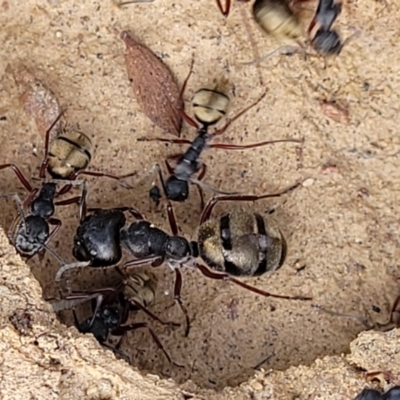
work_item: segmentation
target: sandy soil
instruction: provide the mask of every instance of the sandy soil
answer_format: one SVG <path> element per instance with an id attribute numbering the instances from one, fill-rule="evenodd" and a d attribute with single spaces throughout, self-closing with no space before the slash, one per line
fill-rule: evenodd
<path id="1" fill-rule="evenodd" d="M 347 2 L 337 25 L 343 37 L 359 32 L 337 58 L 276 56 L 260 65 L 265 87 L 260 87 L 258 69 L 239 64 L 252 59 L 253 54 L 243 20 L 245 14 L 261 55 L 275 48 L 280 44 L 262 35 L 250 18 L 250 6 L 237 3 L 227 21 L 221 16 L 212 0 L 175 3 L 157 0 L 154 4 L 133 5 L 120 9 L 111 2 L 88 2 L 81 4 L 57 1 L 3 2 L 0 17 L 1 30 L 0 89 L 1 162 L 16 162 L 30 178 L 36 176 L 43 149 L 43 137 L 39 134 L 32 118 L 25 113 L 18 100 L 19 92 L 12 74 L 23 64 L 54 92 L 67 109 L 66 122 L 90 135 L 96 146 L 91 168 L 120 174 L 138 170 L 139 176 L 179 148 L 156 143 L 137 142 L 138 137 L 163 135 L 140 111 L 126 77 L 124 46 L 115 31 L 127 29 L 159 55 L 182 83 L 188 72 L 193 53 L 195 57 L 194 72 L 185 95 L 187 102 L 195 90 L 222 79 L 230 81 L 231 116 L 254 101 L 268 88 L 267 95 L 260 105 L 243 116 L 222 138 L 226 143 L 244 143 L 289 137 L 305 138 L 302 160 L 296 155 L 295 146 L 288 144 L 237 153 L 210 150 L 202 157 L 209 167 L 206 182 L 224 189 L 261 194 L 285 187 L 300 179 L 306 179 L 305 185 L 283 199 L 242 206 L 266 214 L 274 208 L 273 217 L 280 225 L 288 241 L 289 253 L 285 266 L 273 274 L 245 281 L 275 293 L 312 295 L 314 304 L 342 312 L 359 314 L 373 321 L 385 321 L 392 302 L 398 292 L 398 250 L 397 189 L 400 179 L 398 164 L 400 147 L 396 132 L 398 126 L 399 80 L 398 7 L 391 1 Z M 183 338 L 183 329 L 167 329 L 151 322 L 162 342 L 175 361 L 184 364 L 185 368 L 171 367 L 146 333 L 132 332 L 123 350 L 132 352 L 135 366 L 181 382 L 190 379 L 202 388 L 221 389 L 227 385 L 235 386 L 254 376 L 254 367 L 281 370 L 301 364 L 311 364 L 316 358 L 349 352 L 349 344 L 365 327 L 357 321 L 321 313 L 309 303 L 262 298 L 234 286 L 205 279 L 196 271 L 184 270 L 183 296 L 193 326 L 188 338 Z M 110 181 L 90 180 L 89 204 L 96 206 L 133 205 L 145 213 L 148 219 L 164 229 L 169 229 L 163 207 L 155 210 L 146 195 L 154 180 L 150 179 L 130 191 Z M 159 286 L 156 306 L 151 310 L 167 319 L 183 321 L 179 307 L 170 307 L 173 275 L 165 266 L 157 271 Z M 51 245 L 66 261 L 72 261 L 71 244 L 78 217 L 77 208 L 70 207 L 58 212 L 64 226 Z M 50 257 L 41 262 L 34 258 L 28 262 L 47 299 L 57 294 L 53 281 L 59 265 Z M 189 202 L 175 207 L 183 235 L 194 238 L 200 209 L 197 194 L 194 190 Z M 71 286 L 78 290 L 113 283 L 113 271 L 92 271 L 71 273 Z M 321 100 L 335 100 L 350 109 L 350 123 L 344 124 L 335 122 L 322 113 Z M 0 193 L 24 192 L 11 171 L 1 171 Z M 12 201 L 3 200 L 0 221 L 7 231 L 17 211 Z M 196 132 L 185 125 L 182 136 L 191 140 Z M 139 312 L 135 317 L 138 321 L 147 319 Z M 70 314 L 64 312 L 63 319 L 70 322 Z M 229 203 L 224 210 L 241 206 Z"/>

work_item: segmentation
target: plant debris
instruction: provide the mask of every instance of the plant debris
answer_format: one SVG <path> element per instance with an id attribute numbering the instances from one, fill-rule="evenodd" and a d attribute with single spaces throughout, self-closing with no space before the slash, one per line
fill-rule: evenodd
<path id="1" fill-rule="evenodd" d="M 55 94 L 39 80 L 34 75 L 34 74 L 24 67 L 22 67 L 13 72 L 9 66 L 8 71 L 11 71 L 15 81 L 21 94 L 19 100 L 26 113 L 34 117 L 37 128 L 41 136 L 45 137 L 47 131 L 59 116 L 63 112 Z M 54 126 L 50 134 L 50 138 L 54 137 L 61 129 L 61 121 L 58 121 Z"/>
<path id="2" fill-rule="evenodd" d="M 143 111 L 154 124 L 166 131 L 179 137 L 182 125 L 182 117 L 179 110 L 183 108 L 183 103 L 178 85 L 174 77 L 168 67 L 147 47 L 139 43 L 130 36 L 128 32 L 125 31 L 121 33 L 121 39 L 126 43 L 126 51 L 125 56 L 128 75 L 130 81 L 137 100 Z"/>

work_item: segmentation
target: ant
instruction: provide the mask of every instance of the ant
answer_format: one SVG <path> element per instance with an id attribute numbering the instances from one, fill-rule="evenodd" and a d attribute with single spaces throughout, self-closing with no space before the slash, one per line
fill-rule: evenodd
<path id="1" fill-rule="evenodd" d="M 307 30 L 308 41 L 316 52 L 324 56 L 338 55 L 350 38 L 348 38 L 342 43 L 337 32 L 331 29 L 333 24 L 341 13 L 342 9 L 342 2 L 334 0 L 319 0 L 316 12 Z M 292 10 L 290 6 L 290 2 L 278 0 L 256 0 L 253 6 L 253 13 L 255 19 L 264 31 L 275 36 L 295 39 L 299 37 L 301 32 L 301 25 L 297 16 Z M 298 41 L 300 48 L 292 46 L 282 46 L 263 56 L 253 61 L 244 63 L 246 65 L 258 64 L 270 57 L 277 52 L 282 52 L 287 55 L 291 55 L 295 53 L 301 53 L 304 46 Z M 317 25 L 318 27 L 315 36 L 311 37 L 312 32 Z"/>
<path id="2" fill-rule="evenodd" d="M 277 193 L 258 196 L 252 195 L 235 195 L 215 197 L 209 200 L 201 215 L 196 241 L 190 241 L 178 235 L 178 228 L 171 202 L 167 206 L 167 213 L 172 235 L 165 232 L 144 219 L 138 211 L 129 207 L 109 210 L 97 210 L 90 220 L 86 219 L 86 224 L 81 224 L 75 237 L 74 256 L 79 255 L 82 262 L 62 266 L 56 274 L 57 282 L 66 271 L 79 267 L 94 266 L 87 249 L 92 249 L 91 254 L 97 256 L 100 252 L 111 256 L 121 244 L 132 253 L 135 259 L 125 263 L 122 270 L 126 271 L 130 268 L 148 264 L 157 267 L 166 262 L 175 273 L 174 297 L 186 317 L 186 337 L 189 333 L 190 323 L 187 311 L 181 299 L 182 277 L 180 269 L 186 265 L 197 269 L 205 276 L 212 279 L 228 281 L 263 296 L 292 300 L 311 300 L 311 297 L 278 295 L 270 293 L 247 284 L 234 277 L 255 276 L 279 269 L 284 263 L 287 250 L 286 242 L 280 230 L 271 222 L 264 219 L 261 215 L 242 211 L 238 211 L 226 214 L 219 218 L 211 218 L 211 214 L 216 204 L 225 201 L 254 201 L 267 198 L 279 197 L 294 190 L 301 184 L 297 183 Z M 111 222 L 104 219 L 110 215 L 123 215 L 122 210 L 129 211 L 137 220 L 123 230 L 124 223 L 117 224 L 111 229 Z M 208 266 L 194 261 L 199 256 Z"/>
<path id="3" fill-rule="evenodd" d="M 78 176 L 85 175 L 99 177 L 107 177 L 113 179 L 118 180 L 135 175 L 137 173 L 132 173 L 121 176 L 117 176 L 101 172 L 89 171 L 84 170 L 88 167 L 92 157 L 92 143 L 89 137 L 85 134 L 81 132 L 73 130 L 68 131 L 64 130 L 58 134 L 50 145 L 50 135 L 53 128 L 59 121 L 65 111 L 62 111 L 46 132 L 43 158 L 40 164 L 39 175 L 39 179 L 43 181 L 46 179 L 46 172 L 53 178 L 57 180 L 67 180 L 66 185 L 61 190 L 56 193 L 57 197 L 65 194 L 70 191 L 73 185 L 72 181 L 76 180 Z M 1 164 L 0 170 L 9 168 L 13 171 L 20 182 L 32 198 L 39 192 L 39 188 L 33 188 L 18 166 L 14 164 Z"/>
<path id="4" fill-rule="evenodd" d="M 158 163 L 150 172 L 155 168 L 158 172 L 162 186 L 163 191 L 167 199 L 171 201 L 182 202 L 186 201 L 189 196 L 189 182 L 196 184 L 198 189 L 201 201 L 201 209 L 204 209 L 204 199 L 202 188 L 221 194 L 236 194 L 220 191 L 202 182 L 207 170 L 206 164 L 198 160 L 204 150 L 208 148 L 215 148 L 229 150 L 241 150 L 259 147 L 270 144 L 285 142 L 289 142 L 302 143 L 302 140 L 292 139 L 286 139 L 267 141 L 246 145 L 241 145 L 217 143 L 210 144 L 210 141 L 215 137 L 223 134 L 232 123 L 249 110 L 254 107 L 265 97 L 266 92 L 255 102 L 240 112 L 231 119 L 221 128 L 210 133 L 209 128 L 217 123 L 226 113 L 229 103 L 229 98 L 223 93 L 216 90 L 204 89 L 195 92 L 192 102 L 196 121 L 187 115 L 184 110 L 181 110 L 181 114 L 188 124 L 197 129 L 197 135 L 193 141 L 182 139 L 150 138 L 141 138 L 140 141 L 157 141 L 176 144 L 188 144 L 189 148 L 185 152 L 168 156 L 165 162 L 169 176 L 165 181 Z M 180 95 L 182 99 L 188 81 L 191 75 L 193 67 L 193 60 L 190 71 L 182 87 Z M 155 199 L 154 192 L 154 186 L 150 191 L 150 197 Z M 176 164 L 173 168 L 168 160 L 177 160 Z M 198 178 L 192 177 L 198 173 Z"/>
<path id="5" fill-rule="evenodd" d="M 342 11 L 342 3 L 335 0 L 319 0 L 318 6 L 315 14 L 309 26 L 307 34 L 309 35 L 317 23 L 319 27 L 315 35 L 311 40 L 311 43 L 317 52 L 323 55 L 336 55 L 340 53 L 344 45 L 341 42 L 338 33 L 334 30 L 330 29 Z"/>
<path id="6" fill-rule="evenodd" d="M 172 360 L 154 331 L 146 322 L 126 324 L 129 318 L 130 312 L 144 311 L 152 318 L 163 324 L 168 325 L 179 326 L 181 325 L 171 322 L 164 322 L 146 308 L 153 304 L 155 299 L 155 291 L 157 282 L 152 274 L 142 273 L 138 273 L 124 278 L 115 288 L 106 288 L 80 293 L 76 292 L 68 296 L 61 300 L 53 302 L 53 309 L 59 311 L 66 308 L 73 308 L 73 313 L 75 325 L 81 333 L 92 333 L 100 344 L 112 350 L 123 357 L 128 358 L 125 353 L 120 350 L 124 337 L 127 332 L 143 328 L 147 329 L 156 344 L 158 348 L 162 350 L 168 361 L 176 366 L 183 367 Z M 92 301 L 92 316 L 80 322 L 75 310 L 76 306 L 90 300 Z M 121 338 L 115 346 L 109 343 L 110 336 L 120 336 Z"/>
<path id="7" fill-rule="evenodd" d="M 357 396 L 354 400 L 396 400 L 400 399 L 400 386 L 394 386 L 389 390 L 384 393 L 379 392 L 378 390 L 365 388 Z"/>
<path id="8" fill-rule="evenodd" d="M 120 177 L 103 173 L 83 170 L 88 166 L 91 159 L 91 151 L 92 147 L 91 140 L 84 133 L 76 131 L 61 132 L 49 146 L 50 133 L 63 114 L 62 111 L 46 132 L 44 156 L 40 165 L 39 178 L 44 182 L 41 188 L 34 188 L 16 164 L 0 164 L 0 170 L 9 168 L 13 171 L 20 182 L 29 194 L 23 203 L 17 194 L 5 194 L 0 197 L 12 197 L 16 203 L 20 214 L 13 223 L 9 235 L 11 241 L 20 254 L 31 257 L 44 248 L 49 251 L 57 258 L 56 254 L 45 245 L 57 232 L 61 226 L 61 221 L 53 217 L 55 210 L 55 205 L 59 206 L 79 203 L 82 197 L 75 197 L 62 201 L 55 202 L 55 198 L 68 192 L 75 185 L 81 185 L 83 181 L 76 180 L 78 176 L 84 174 L 99 177 L 103 176 L 119 180 L 132 174 Z M 65 184 L 57 193 L 56 186 L 60 182 Z M 45 182 L 47 172 L 52 177 L 52 181 Z M 50 233 L 49 225 L 56 226 Z M 24 217 L 24 210 L 28 209 L 28 213 Z"/>

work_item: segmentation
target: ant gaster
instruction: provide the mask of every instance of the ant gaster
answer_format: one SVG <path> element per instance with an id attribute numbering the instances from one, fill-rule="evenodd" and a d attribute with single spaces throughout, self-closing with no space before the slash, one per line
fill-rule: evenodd
<path id="1" fill-rule="evenodd" d="M 66 180 L 65 185 L 55 194 L 58 196 L 65 194 L 73 187 L 72 181 L 76 180 L 79 175 L 86 175 L 98 177 L 107 177 L 112 179 L 119 180 L 136 174 L 134 173 L 121 176 L 117 176 L 105 173 L 85 170 L 91 161 L 92 153 L 92 144 L 90 139 L 86 134 L 76 131 L 63 131 L 57 134 L 56 138 L 50 144 L 50 135 L 54 127 L 59 121 L 63 114 L 63 111 L 56 119 L 46 132 L 44 151 L 44 155 L 40 165 L 39 174 L 39 179 L 44 181 L 46 178 L 46 171 L 53 178 L 57 180 Z M 18 166 L 14 164 L 4 164 L 0 166 L 0 170 L 9 168 L 13 171 L 20 182 L 33 199 L 39 190 L 38 188 L 33 188 Z"/>
<path id="2" fill-rule="evenodd" d="M 307 296 L 289 296 L 273 294 L 249 285 L 233 277 L 236 276 L 257 276 L 269 271 L 273 271 L 281 267 L 285 259 L 286 253 L 286 243 L 280 231 L 272 224 L 264 220 L 260 215 L 243 212 L 236 212 L 224 215 L 218 219 L 211 218 L 211 213 L 217 203 L 224 201 L 254 201 L 266 198 L 278 197 L 295 189 L 300 184 L 296 184 L 278 193 L 259 196 L 246 195 L 222 196 L 211 198 L 202 212 L 196 241 L 189 241 L 185 238 L 178 235 L 178 228 L 171 203 L 167 204 L 167 212 L 172 236 L 155 227 L 146 221 L 138 221 L 132 224 L 121 237 L 123 243 L 137 259 L 126 262 L 124 269 L 150 263 L 154 266 L 161 265 L 165 260 L 176 275 L 174 291 L 174 296 L 186 315 L 187 325 L 186 336 L 189 330 L 189 319 L 181 299 L 182 276 L 179 269 L 185 265 L 196 268 L 205 276 L 212 279 L 229 281 L 251 291 L 266 297 L 273 297 L 292 300 L 311 300 Z M 195 261 L 198 256 L 208 265 L 206 266 Z"/>
<path id="3" fill-rule="evenodd" d="M 144 219 L 136 209 L 124 208 L 138 219 L 125 229 L 118 228 L 113 231 L 116 237 L 113 243 L 121 244 L 125 247 L 135 256 L 134 260 L 126 262 L 122 270 L 146 264 L 150 264 L 154 267 L 161 265 L 165 260 L 175 273 L 174 296 L 185 315 L 187 323 L 186 335 L 189 330 L 189 318 L 181 299 L 182 276 L 179 268 L 185 265 L 199 269 L 202 274 L 209 278 L 228 281 L 249 290 L 266 297 L 273 297 L 292 300 L 311 300 L 307 296 L 289 296 L 273 294 L 249 285 L 233 277 L 236 276 L 257 276 L 269 271 L 273 271 L 282 266 L 286 253 L 286 243 L 280 231 L 257 214 L 241 213 L 224 214 L 220 219 L 211 219 L 211 213 L 216 204 L 223 201 L 254 201 L 266 198 L 279 197 L 297 188 L 300 184 L 298 183 L 278 193 L 256 196 L 249 195 L 227 196 L 221 196 L 210 199 L 203 211 L 199 225 L 197 241 L 189 241 L 185 238 L 178 235 L 178 228 L 171 203 L 167 204 L 167 213 L 172 235 L 163 231 Z M 94 265 L 89 261 L 85 263 L 75 263 L 61 267 L 56 276 L 56 281 L 60 280 L 63 273 L 74 268 Z M 208 267 L 195 261 L 196 257 L 201 257 Z M 81 239 L 75 246 L 79 247 L 88 246 Z M 108 211 L 121 212 L 122 208 Z M 93 244 L 93 238 L 85 237 Z M 99 223 L 95 227 L 99 231 Z M 108 242 L 101 241 L 101 245 Z M 91 231 L 95 232 L 94 225 Z"/>
<path id="4" fill-rule="evenodd" d="M 204 204 L 202 188 L 207 189 L 220 194 L 235 194 L 218 190 L 202 182 L 208 167 L 198 159 L 206 148 L 216 148 L 228 150 L 241 150 L 255 148 L 274 143 L 289 142 L 302 143 L 302 140 L 292 139 L 286 139 L 267 141 L 246 145 L 241 145 L 217 143 L 210 144 L 210 141 L 215 137 L 223 134 L 232 123 L 250 109 L 254 107 L 265 97 L 266 92 L 255 102 L 240 112 L 231 119 L 221 128 L 210 133 L 209 128 L 214 125 L 225 115 L 229 105 L 229 98 L 223 93 L 216 90 L 205 89 L 201 89 L 195 93 L 192 102 L 196 121 L 191 118 L 181 109 L 182 115 L 186 122 L 197 129 L 197 135 L 193 141 L 182 139 L 150 138 L 141 138 L 140 141 L 158 141 L 177 144 L 186 144 L 190 147 L 183 153 L 175 154 L 168 157 L 165 161 L 169 176 L 165 181 L 163 177 L 159 165 L 155 166 L 158 171 L 164 193 L 168 200 L 180 202 L 187 200 L 189 193 L 189 182 L 196 184 L 200 195 L 202 209 Z M 181 98 L 193 69 L 193 60 L 190 70 L 181 90 Z M 175 167 L 170 166 L 169 160 L 177 160 Z M 198 178 L 192 177 L 198 173 Z M 153 197 L 152 191 L 150 194 Z"/>

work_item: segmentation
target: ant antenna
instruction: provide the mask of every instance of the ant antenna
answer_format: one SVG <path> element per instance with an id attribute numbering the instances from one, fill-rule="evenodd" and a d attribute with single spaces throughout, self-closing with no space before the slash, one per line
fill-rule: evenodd
<path id="1" fill-rule="evenodd" d="M 84 262 L 77 262 L 69 264 L 65 264 L 65 262 L 62 262 L 61 264 L 62 266 L 58 271 L 55 277 L 55 282 L 59 283 L 63 274 L 68 271 L 77 268 L 81 268 L 90 266 L 91 261 L 88 261 Z"/>
<path id="2" fill-rule="evenodd" d="M 212 192 L 217 194 L 226 195 L 236 195 L 240 193 L 238 192 L 228 192 L 222 191 L 207 184 L 197 179 L 191 177 L 190 182 L 199 186 L 204 189 Z"/>
<path id="3" fill-rule="evenodd" d="M 0 198 L 7 198 L 12 197 L 17 206 L 18 212 L 23 222 L 24 230 L 25 231 L 24 233 L 26 234 L 26 224 L 24 212 L 22 204 L 23 204 L 18 194 L 16 193 L 12 193 L 8 194 L 0 195 Z M 13 226 L 12 226 L 8 234 L 10 240 L 13 242 L 11 233 L 13 229 Z"/>
<path id="4" fill-rule="evenodd" d="M 281 46 L 265 55 L 258 58 L 252 61 L 248 62 L 243 62 L 239 64 L 242 65 L 246 65 L 246 66 L 259 64 L 264 61 L 271 57 L 276 53 L 278 52 L 282 55 L 286 55 L 289 56 L 299 52 L 300 49 L 294 46 L 290 46 L 288 45 L 286 46 Z"/>
<path id="5" fill-rule="evenodd" d="M 66 263 L 65 262 L 54 250 L 53 250 L 45 244 L 43 244 L 42 247 L 54 257 L 61 265 Z"/>

